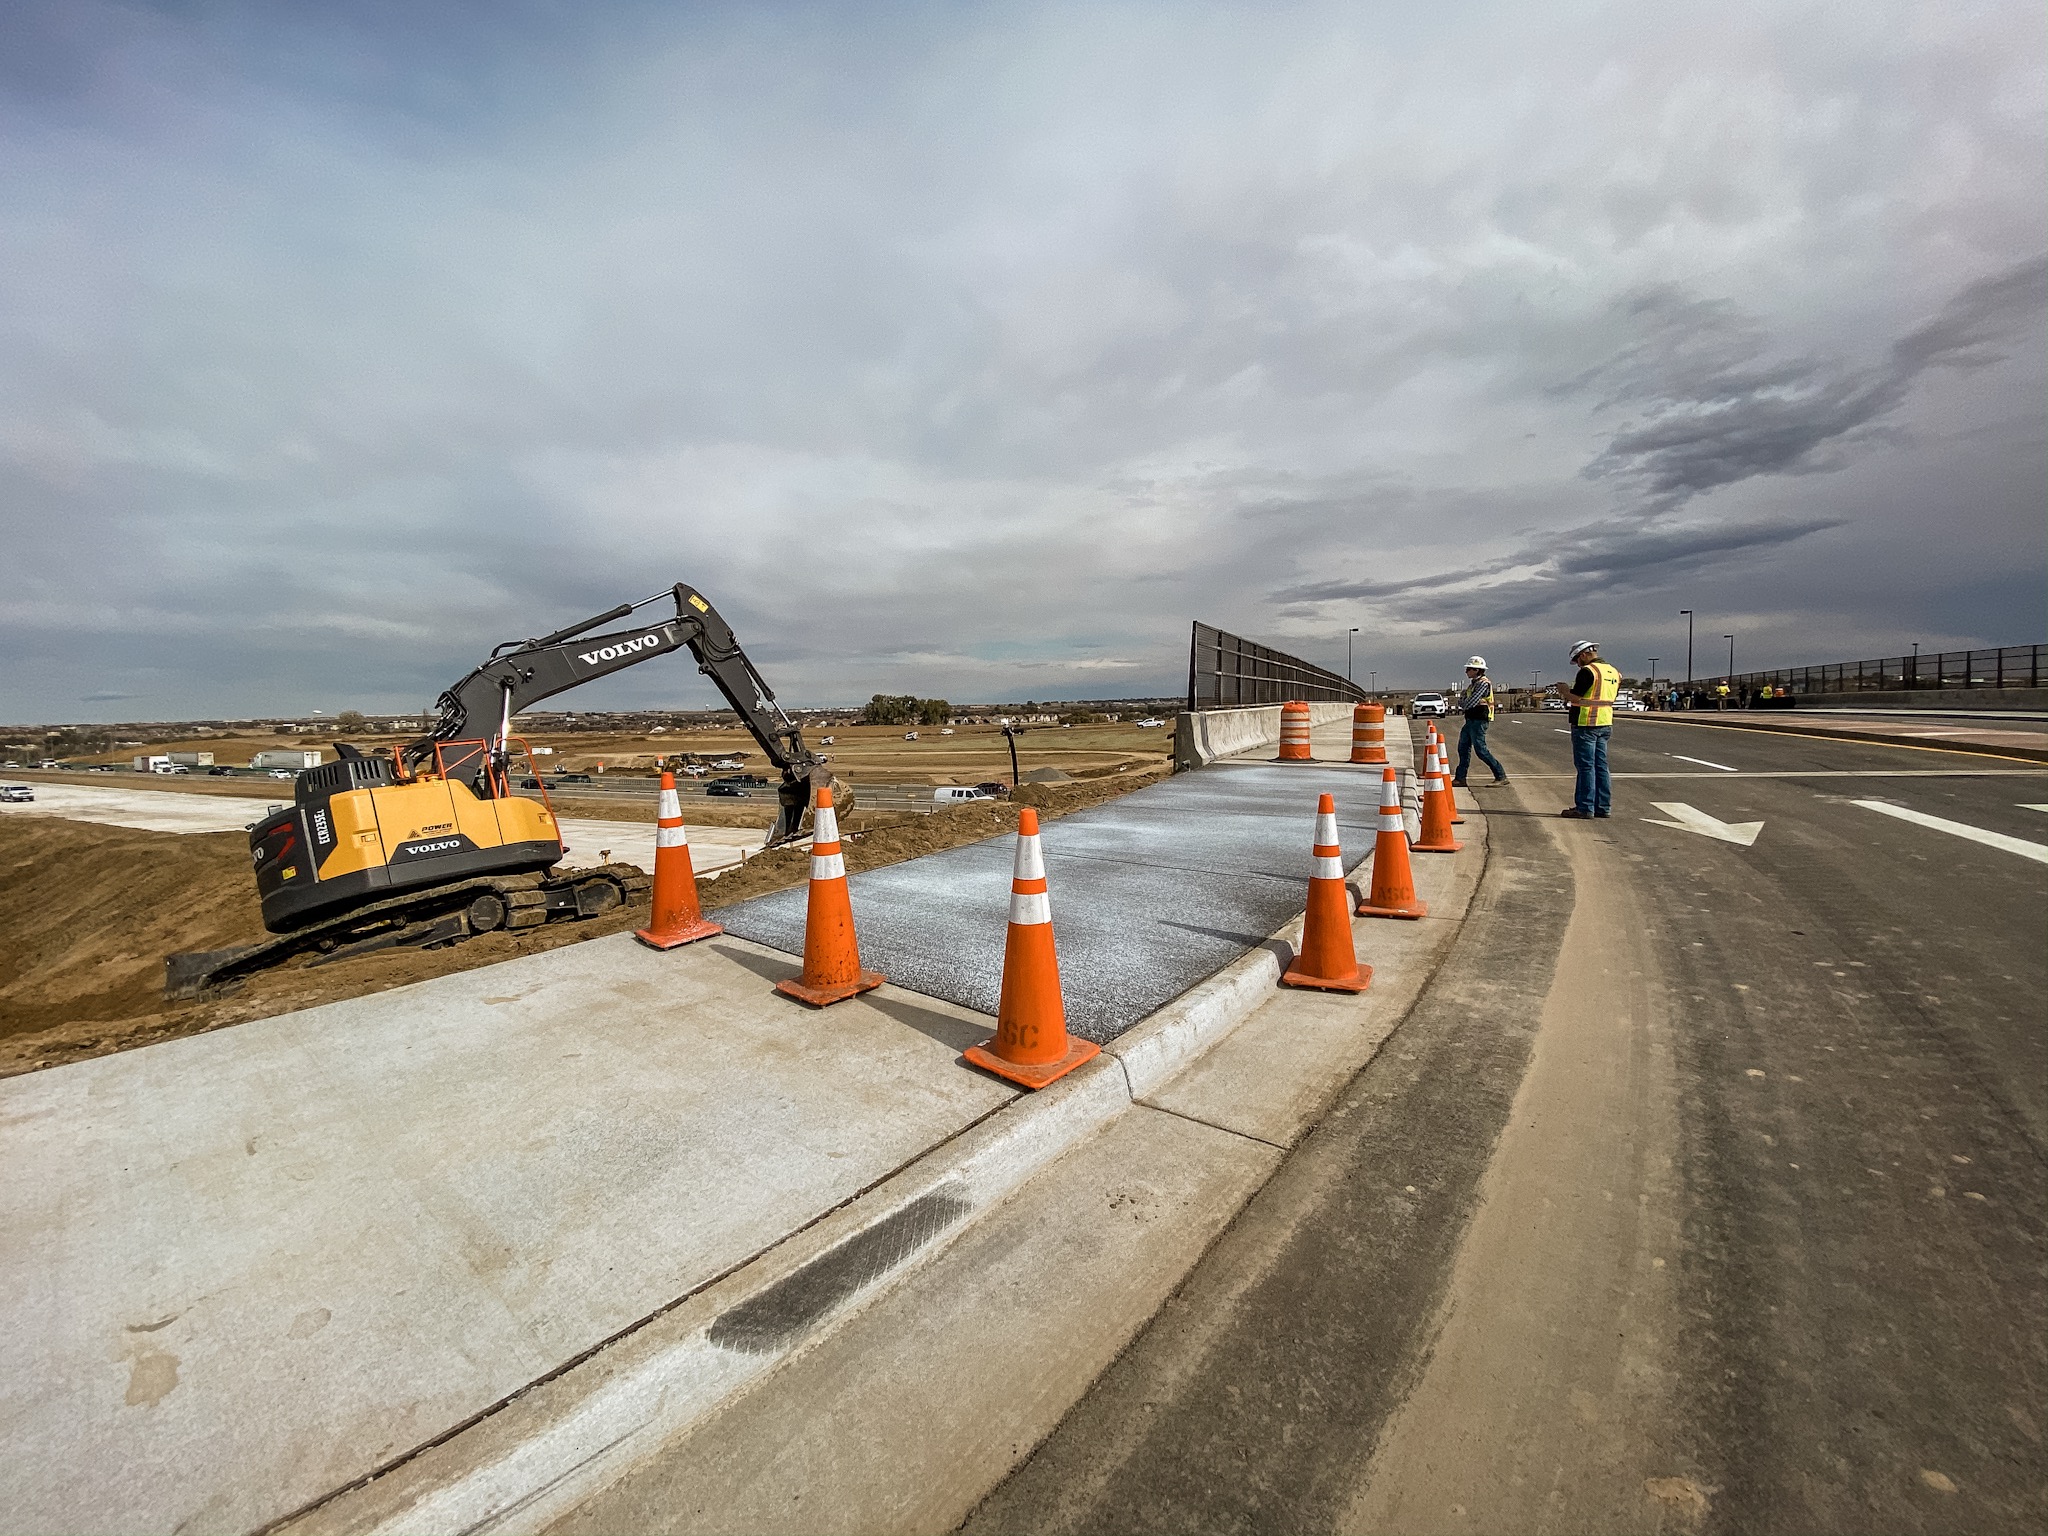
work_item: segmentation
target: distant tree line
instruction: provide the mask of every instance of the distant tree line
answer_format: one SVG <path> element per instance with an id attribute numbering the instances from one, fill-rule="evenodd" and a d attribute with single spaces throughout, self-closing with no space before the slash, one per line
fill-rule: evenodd
<path id="1" fill-rule="evenodd" d="M 942 699 L 921 699 L 908 695 L 891 695 L 875 694 L 864 708 L 861 718 L 863 723 L 881 725 L 941 725 L 951 716 L 952 710 L 949 702 Z"/>

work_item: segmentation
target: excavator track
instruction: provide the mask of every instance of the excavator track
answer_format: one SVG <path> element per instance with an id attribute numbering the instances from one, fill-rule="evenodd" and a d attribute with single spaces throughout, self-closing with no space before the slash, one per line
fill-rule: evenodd
<path id="1" fill-rule="evenodd" d="M 310 953 L 320 965 L 394 947 L 439 948 L 488 931 L 529 929 L 554 920 L 582 920 L 646 901 L 651 878 L 634 865 L 609 864 L 572 872 L 482 876 L 387 898 L 259 943 L 166 956 L 164 993 L 167 1001 L 181 1001 L 230 992 L 247 977 Z"/>

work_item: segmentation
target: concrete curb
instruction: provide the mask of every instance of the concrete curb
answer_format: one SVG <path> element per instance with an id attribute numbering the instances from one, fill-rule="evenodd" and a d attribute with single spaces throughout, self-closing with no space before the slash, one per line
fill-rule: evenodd
<path id="1" fill-rule="evenodd" d="M 292 1534 L 538 1531 L 617 1478 L 650 1449 L 706 1415 L 827 1333 L 916 1263 L 926 1262 L 1040 1170 L 1104 1127 L 1226 1037 L 1269 998 L 1301 927 L 1299 919 L 1127 1032 L 1097 1062 L 1036 1095 L 1020 1097 L 723 1277 L 650 1316 L 400 1462 L 264 1529 Z"/>

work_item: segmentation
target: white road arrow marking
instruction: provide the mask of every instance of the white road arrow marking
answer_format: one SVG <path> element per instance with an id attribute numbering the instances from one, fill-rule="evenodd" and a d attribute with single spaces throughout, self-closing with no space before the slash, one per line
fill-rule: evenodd
<path id="1" fill-rule="evenodd" d="M 2021 803 L 2020 808 L 2032 809 L 2038 812 L 2048 813 L 2048 804 Z"/>
<path id="2" fill-rule="evenodd" d="M 2048 863 L 2048 846 L 1933 816 L 1882 801 L 1857 800 L 1853 804 L 1915 824 L 1938 830 L 2043 863 Z"/>
<path id="3" fill-rule="evenodd" d="M 1762 821 L 1734 824 L 1725 823 L 1687 804 L 1679 803 L 1653 802 L 1656 807 L 1676 819 L 1667 821 L 1643 817 L 1645 822 L 1693 832 L 1742 846 L 1752 846 L 1764 825 Z"/>
<path id="4" fill-rule="evenodd" d="M 1690 757 L 1680 754 L 1666 754 L 1677 760 L 1685 761 L 1727 772 L 1738 772 L 1738 769 L 1706 760 Z"/>

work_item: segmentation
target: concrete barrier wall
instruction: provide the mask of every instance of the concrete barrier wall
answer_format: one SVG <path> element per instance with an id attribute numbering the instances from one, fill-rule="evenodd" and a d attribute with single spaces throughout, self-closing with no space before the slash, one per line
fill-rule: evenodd
<path id="1" fill-rule="evenodd" d="M 1217 759 L 1279 742 L 1281 705 L 1181 713 L 1177 718 L 1174 754 L 1176 772 L 1199 767 Z M 1353 705 L 1343 702 L 1313 702 L 1309 704 L 1311 728 L 1351 718 Z"/>

